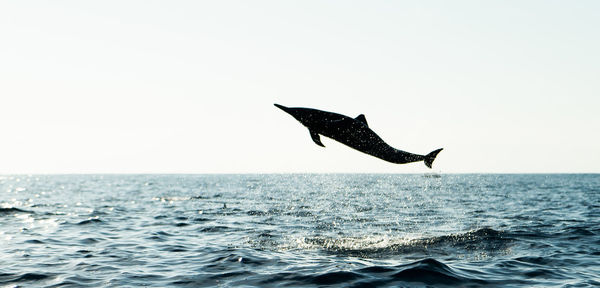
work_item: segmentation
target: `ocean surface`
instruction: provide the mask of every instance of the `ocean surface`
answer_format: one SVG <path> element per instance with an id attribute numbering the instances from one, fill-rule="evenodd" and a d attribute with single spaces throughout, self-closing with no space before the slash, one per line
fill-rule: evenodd
<path id="1" fill-rule="evenodd" d="M 252 287 L 437 287 L 441 286 L 480 287 L 600 287 L 600 174 L 467 175 L 297 174 L 266 175 L 0 175 L 0 287 L 119 287 L 128 286 L 187 287 L 241 286 Z"/>

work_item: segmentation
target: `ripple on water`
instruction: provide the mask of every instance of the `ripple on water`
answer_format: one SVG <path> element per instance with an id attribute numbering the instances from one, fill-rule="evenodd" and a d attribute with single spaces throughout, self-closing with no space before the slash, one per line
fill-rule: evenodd
<path id="1" fill-rule="evenodd" d="M 79 222 L 75 225 L 82 225 L 99 224 L 105 222 L 96 217 L 93 217 Z"/>
<path id="2" fill-rule="evenodd" d="M 397 285 L 406 285 L 406 283 L 423 283 L 429 285 L 447 285 L 454 286 L 477 285 L 483 285 L 490 284 L 491 282 L 468 274 L 467 272 L 452 268 L 445 264 L 434 259 L 427 258 L 412 263 L 395 266 L 381 266 L 375 265 L 352 270 L 335 270 L 323 273 L 319 273 L 283 272 L 273 274 L 258 282 L 263 285 L 272 285 L 276 283 L 285 283 L 285 285 L 340 285 L 356 287 L 367 287 Z"/>
<path id="3" fill-rule="evenodd" d="M 31 240 L 26 240 L 25 243 L 30 244 L 44 244 L 44 242 L 40 240 L 34 239 L 29 239 Z"/>
<path id="4" fill-rule="evenodd" d="M 31 213 L 33 212 L 29 211 L 26 210 L 13 207 L 5 208 L 0 207 L 0 215 L 14 214 L 17 213 Z"/>
<path id="5" fill-rule="evenodd" d="M 101 239 L 97 238 L 96 238 L 88 237 L 90 238 L 86 238 L 79 240 L 79 243 L 86 245 L 90 245 L 99 243 L 100 241 L 101 243 Z"/>
<path id="6" fill-rule="evenodd" d="M 232 230 L 230 227 L 226 226 L 212 226 L 208 227 L 205 227 L 199 230 L 200 232 L 207 233 L 217 233 L 226 232 Z"/>
<path id="7" fill-rule="evenodd" d="M 0 283 L 14 283 L 18 282 L 19 283 L 24 282 L 32 284 L 31 282 L 38 282 L 43 280 L 45 281 L 54 278 L 55 274 L 43 273 L 45 274 L 39 273 L 24 273 L 22 274 L 0 273 Z"/>

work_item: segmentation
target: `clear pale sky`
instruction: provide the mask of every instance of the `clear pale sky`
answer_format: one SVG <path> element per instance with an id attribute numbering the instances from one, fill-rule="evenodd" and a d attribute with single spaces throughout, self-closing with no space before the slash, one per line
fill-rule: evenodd
<path id="1" fill-rule="evenodd" d="M 0 2 L 0 174 L 23 173 L 227 173 L 310 172 L 456 173 L 467 172 L 600 172 L 600 1 L 4 1 Z M 371 128 L 395 148 L 421 154 L 443 147 L 431 171 L 421 163 L 394 165 L 364 154 L 323 137 L 324 149 L 313 143 L 306 128 L 288 115 L 273 106 L 273 102 L 294 107 L 311 107 L 352 116 L 365 114 Z"/>

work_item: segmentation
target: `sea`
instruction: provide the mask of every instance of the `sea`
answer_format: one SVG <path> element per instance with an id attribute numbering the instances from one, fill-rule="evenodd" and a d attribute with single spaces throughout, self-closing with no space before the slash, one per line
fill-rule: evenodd
<path id="1" fill-rule="evenodd" d="M 600 174 L 243 174 L 236 175 L 0 175 L 0 287 L 600 287 Z"/>

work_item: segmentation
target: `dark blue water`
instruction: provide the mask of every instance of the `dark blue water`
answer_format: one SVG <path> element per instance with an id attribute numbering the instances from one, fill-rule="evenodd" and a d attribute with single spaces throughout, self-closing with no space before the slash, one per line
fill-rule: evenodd
<path id="1" fill-rule="evenodd" d="M 600 175 L 317 175 L 122 175 L 0 176 L 0 284 L 10 286 L 78 287 L 83 286 L 255 286 L 259 287 L 310 286 L 370 287 L 375 286 L 458 286 L 467 287 L 490 286 L 523 287 L 540 286 L 590 287 L 600 285 Z"/>

